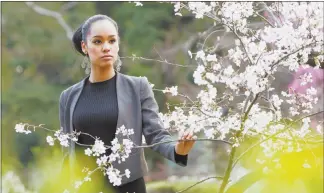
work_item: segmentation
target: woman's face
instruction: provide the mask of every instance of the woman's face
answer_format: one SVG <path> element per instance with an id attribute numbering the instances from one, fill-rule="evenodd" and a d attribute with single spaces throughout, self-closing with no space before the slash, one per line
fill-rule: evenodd
<path id="1" fill-rule="evenodd" d="M 92 24 L 88 33 L 86 36 L 87 40 L 86 44 L 82 41 L 81 45 L 82 45 L 83 52 L 88 53 L 91 64 L 96 67 L 105 67 L 112 66 L 117 59 L 119 49 L 118 38 L 118 34 L 116 29 L 114 25 L 108 20 L 100 20 L 93 23 Z"/>

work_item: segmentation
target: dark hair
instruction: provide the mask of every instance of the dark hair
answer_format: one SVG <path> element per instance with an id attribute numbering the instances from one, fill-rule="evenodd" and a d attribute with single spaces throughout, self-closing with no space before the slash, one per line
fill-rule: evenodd
<path id="1" fill-rule="evenodd" d="M 74 47 L 76 50 L 77 51 L 84 56 L 86 56 L 85 55 L 82 50 L 81 44 L 82 40 L 85 42 L 86 42 L 87 35 L 90 29 L 92 24 L 97 21 L 103 20 L 107 20 L 111 22 L 115 27 L 118 34 L 118 26 L 116 22 L 111 18 L 105 15 L 97 14 L 99 15 L 95 15 L 89 18 L 75 31 L 73 35 L 72 40 Z"/>

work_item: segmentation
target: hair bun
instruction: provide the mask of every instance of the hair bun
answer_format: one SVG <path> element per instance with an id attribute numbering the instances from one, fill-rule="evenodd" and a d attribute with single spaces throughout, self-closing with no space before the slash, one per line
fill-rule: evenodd
<path id="1" fill-rule="evenodd" d="M 72 39 L 73 44 L 75 49 L 81 54 L 84 56 L 86 55 L 83 53 L 81 44 L 82 40 L 82 29 L 83 23 L 74 33 Z"/>

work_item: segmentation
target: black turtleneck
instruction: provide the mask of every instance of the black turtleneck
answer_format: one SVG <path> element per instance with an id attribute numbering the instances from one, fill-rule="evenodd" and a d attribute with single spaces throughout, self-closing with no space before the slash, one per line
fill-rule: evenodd
<path id="1" fill-rule="evenodd" d="M 76 131 L 80 131 L 100 138 L 105 144 L 110 146 L 113 139 L 114 139 L 116 130 L 118 115 L 118 107 L 116 89 L 116 74 L 115 76 L 107 80 L 101 82 L 91 83 L 87 78 L 87 80 L 75 108 L 73 115 L 73 124 Z M 94 139 L 86 135 L 81 135 L 77 141 L 83 144 L 94 144 Z"/>

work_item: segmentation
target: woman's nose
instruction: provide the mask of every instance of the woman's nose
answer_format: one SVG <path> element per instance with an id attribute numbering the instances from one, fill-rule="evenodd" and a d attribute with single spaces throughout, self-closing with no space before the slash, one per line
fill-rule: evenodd
<path id="1" fill-rule="evenodd" d="M 104 43 L 103 46 L 103 51 L 109 51 L 111 49 L 109 43 Z"/>

